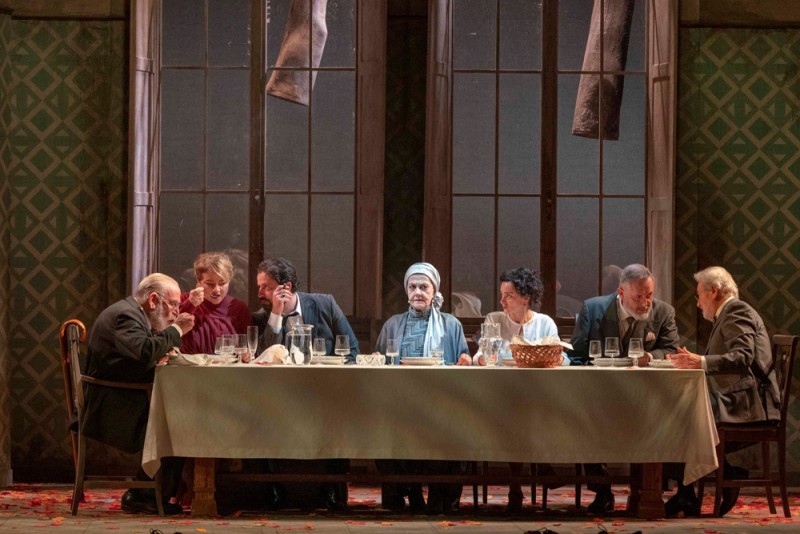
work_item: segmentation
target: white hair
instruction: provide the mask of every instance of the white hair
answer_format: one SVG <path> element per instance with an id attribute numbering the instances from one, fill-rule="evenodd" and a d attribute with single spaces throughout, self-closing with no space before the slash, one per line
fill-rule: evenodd
<path id="1" fill-rule="evenodd" d="M 134 293 L 134 299 L 141 305 L 145 302 L 150 294 L 154 292 L 162 296 L 172 288 L 176 288 L 180 291 L 177 282 L 172 278 L 166 275 L 159 273 L 153 273 L 141 280 Z"/>
<path id="2" fill-rule="evenodd" d="M 708 289 L 716 288 L 724 297 L 731 296 L 738 298 L 739 294 L 737 285 L 728 271 L 720 266 L 712 266 L 698 272 L 693 275 L 694 279 Z"/>

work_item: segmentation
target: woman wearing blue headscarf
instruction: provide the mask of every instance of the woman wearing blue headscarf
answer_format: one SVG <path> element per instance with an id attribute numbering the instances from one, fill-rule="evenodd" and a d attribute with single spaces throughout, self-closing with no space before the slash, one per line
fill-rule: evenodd
<path id="1" fill-rule="evenodd" d="M 405 272 L 404 283 L 410 308 L 404 313 L 395 315 L 388 319 L 382 328 L 375 350 L 385 355 L 387 339 L 397 339 L 401 357 L 428 357 L 431 346 L 441 344 L 444 350 L 444 364 L 471 365 L 472 363 L 461 323 L 453 315 L 439 311 L 444 299 L 439 291 L 440 283 L 440 275 L 434 266 L 428 263 L 415 263 Z"/>
<path id="2" fill-rule="evenodd" d="M 410 308 L 404 313 L 392 316 L 384 325 L 377 342 L 376 351 L 385 354 L 388 339 L 397 339 L 400 357 L 428 357 L 431 347 L 440 346 L 445 350 L 443 356 L 446 364 L 468 365 L 472 363 L 461 323 L 453 315 L 439 311 L 444 299 L 439 291 L 441 277 L 435 267 L 428 263 L 415 263 L 405 272 L 404 283 Z M 397 512 L 405 510 L 407 496 L 412 513 L 427 511 L 430 515 L 458 511 L 462 488 L 461 484 L 433 483 L 429 484 L 427 508 L 423 497 L 421 484 L 399 484 L 387 483 L 382 486 L 382 506 Z M 455 461 L 376 460 L 376 466 L 383 474 L 463 474 L 464 463 Z"/>

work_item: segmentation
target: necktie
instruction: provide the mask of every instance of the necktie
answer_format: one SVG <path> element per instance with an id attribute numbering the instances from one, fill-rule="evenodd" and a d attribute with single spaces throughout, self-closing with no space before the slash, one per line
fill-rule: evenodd
<path id="1" fill-rule="evenodd" d="M 622 347 L 619 348 L 627 355 L 629 341 L 633 333 L 635 325 L 635 320 L 633 317 L 629 317 L 625 320 L 627 320 L 628 326 L 622 340 Z"/>

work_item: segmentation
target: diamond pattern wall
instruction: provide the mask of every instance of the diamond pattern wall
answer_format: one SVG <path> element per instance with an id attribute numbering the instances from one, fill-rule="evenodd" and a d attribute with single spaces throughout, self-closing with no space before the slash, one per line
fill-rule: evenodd
<path id="1" fill-rule="evenodd" d="M 10 403 L 12 412 L 11 453 L 16 480 L 69 480 L 72 470 L 57 339 L 60 322 L 74 316 L 88 325 L 105 306 L 125 295 L 126 211 L 127 76 L 125 22 L 98 21 L 12 20 L 15 43 L 10 55 L 11 60 L 8 184 L 8 251 L 10 306 L 8 325 Z"/>
<path id="2" fill-rule="evenodd" d="M 676 218 L 675 301 L 681 334 L 689 340 L 706 340 L 711 326 L 698 315 L 695 305 L 693 272 L 716 263 L 729 269 L 740 286 L 741 298 L 760 311 L 770 333 L 800 334 L 800 147 L 800 30 L 713 29 L 699 28 L 681 30 L 680 43 Z M 789 409 L 788 451 L 790 471 L 800 472 L 800 369 L 795 369 L 795 391 Z"/>
<path id="3" fill-rule="evenodd" d="M 8 381 L 8 365 L 9 361 L 8 338 L 9 281 L 8 276 L 9 248 L 8 209 L 9 202 L 8 175 L 10 152 L 8 136 L 9 116 L 9 107 L 8 92 L 11 78 L 10 53 L 12 46 L 12 23 L 9 15 L 0 13 L 0 488 L 3 484 L 3 478 L 7 476 L 11 467 L 10 444 L 10 431 L 11 415 L 8 388 L 4 386 Z"/>

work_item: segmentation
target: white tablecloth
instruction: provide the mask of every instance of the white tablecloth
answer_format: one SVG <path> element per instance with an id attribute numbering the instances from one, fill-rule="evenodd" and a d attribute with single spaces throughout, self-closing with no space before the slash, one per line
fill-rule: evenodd
<path id="1" fill-rule="evenodd" d="M 690 482 L 716 469 L 716 434 L 704 373 L 698 370 L 565 368 L 535 369 L 447 367 L 287 367 L 279 366 L 179 367 L 167 366 L 157 368 L 143 457 L 144 471 L 153 476 L 165 456 L 212 458 L 358 458 L 433 459 L 565 463 L 623 463 L 686 462 L 685 482 Z"/>

